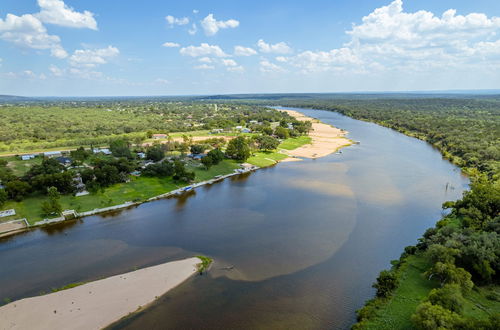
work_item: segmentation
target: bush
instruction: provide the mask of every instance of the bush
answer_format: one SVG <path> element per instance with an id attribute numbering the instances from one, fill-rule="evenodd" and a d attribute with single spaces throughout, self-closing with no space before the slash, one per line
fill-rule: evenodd
<path id="1" fill-rule="evenodd" d="M 456 284 L 448 284 L 440 288 L 431 290 L 428 297 L 428 301 L 434 305 L 438 305 L 454 312 L 458 313 L 462 312 L 464 300 L 462 295 L 460 286 Z"/>
<path id="2" fill-rule="evenodd" d="M 376 296 L 379 297 L 387 297 L 396 289 L 398 282 L 396 274 L 392 272 L 385 270 L 384 269 L 379 275 L 376 282 L 371 286 L 377 289 Z"/>
<path id="3" fill-rule="evenodd" d="M 412 321 L 417 328 L 426 330 L 447 329 L 456 329 L 464 324 L 464 319 L 459 315 L 443 307 L 438 305 L 434 305 L 429 302 L 424 302 L 418 306 L 416 311 L 412 317 Z"/>

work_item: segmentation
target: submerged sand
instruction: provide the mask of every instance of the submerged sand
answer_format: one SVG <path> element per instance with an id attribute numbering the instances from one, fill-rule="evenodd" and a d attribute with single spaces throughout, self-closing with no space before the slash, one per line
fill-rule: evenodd
<path id="1" fill-rule="evenodd" d="M 285 112 L 300 121 L 312 121 L 312 130 L 309 134 L 312 140 L 311 143 L 286 152 L 289 156 L 309 158 L 320 158 L 335 152 L 342 147 L 344 147 L 352 144 L 352 141 L 346 138 L 345 136 L 347 132 L 309 117 L 299 112 L 291 110 L 279 110 Z"/>
<path id="2" fill-rule="evenodd" d="M 0 317 L 1 329 L 100 329 L 149 304 L 157 298 L 186 280 L 197 271 L 196 265 L 200 263 L 199 258 L 190 258 L 184 260 L 176 261 L 154 266 L 92 282 L 73 288 L 37 297 L 28 298 L 13 302 L 0 308 Z"/>

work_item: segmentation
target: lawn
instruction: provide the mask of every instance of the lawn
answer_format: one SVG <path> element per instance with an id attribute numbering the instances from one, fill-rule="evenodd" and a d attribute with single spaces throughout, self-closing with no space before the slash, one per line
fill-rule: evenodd
<path id="1" fill-rule="evenodd" d="M 431 281 L 427 280 L 423 273 L 428 267 L 425 257 L 421 256 L 409 256 L 400 270 L 401 274 L 399 285 L 394 294 L 387 303 L 383 304 L 381 308 L 377 310 L 376 317 L 368 321 L 363 329 L 415 329 L 411 321 L 411 317 L 419 304 L 425 300 L 432 289 L 439 287 L 438 281 Z M 487 319 L 489 316 L 500 312 L 500 304 L 498 300 L 500 297 L 500 286 L 489 286 L 487 287 L 476 287 L 469 293 L 464 296 L 465 300 L 463 314 L 465 316 L 480 319 Z"/>
<path id="2" fill-rule="evenodd" d="M 228 174 L 234 172 L 235 169 L 240 168 L 239 164 L 236 161 L 227 159 L 222 161 L 218 164 L 213 166 L 207 171 L 204 166 L 200 166 L 196 167 L 191 165 L 187 169 L 194 171 L 196 175 L 195 181 L 198 182 L 202 181 L 209 180 L 218 175 L 223 175 Z"/>
<path id="3" fill-rule="evenodd" d="M 260 167 L 267 167 L 273 165 L 282 160 L 287 158 L 289 157 L 285 154 L 280 153 L 276 152 L 255 152 L 254 155 L 249 158 L 248 158 L 246 162 Z"/>
<path id="4" fill-rule="evenodd" d="M 298 136 L 300 137 L 293 138 L 289 138 L 283 141 L 278 147 L 278 149 L 294 150 L 295 149 L 307 144 L 311 144 L 312 138 L 308 136 Z"/>
<path id="5" fill-rule="evenodd" d="M 19 176 L 23 176 L 33 165 L 37 164 L 41 164 L 42 160 L 42 157 L 37 157 L 33 159 L 27 160 L 22 160 L 18 157 L 13 156 L 9 157 L 3 157 L 2 159 L 8 161 L 8 165 L 7 166 L 12 169 L 14 175 Z"/>
<path id="6" fill-rule="evenodd" d="M 411 316 L 414 312 L 419 304 L 426 298 L 428 294 L 433 288 L 438 287 L 438 283 L 434 281 L 428 281 L 422 274 L 427 266 L 426 259 L 421 256 L 409 256 L 401 269 L 401 276 L 399 285 L 394 294 L 387 303 L 382 306 L 377 312 L 377 317 L 367 322 L 365 329 L 415 329 L 411 321 Z"/>

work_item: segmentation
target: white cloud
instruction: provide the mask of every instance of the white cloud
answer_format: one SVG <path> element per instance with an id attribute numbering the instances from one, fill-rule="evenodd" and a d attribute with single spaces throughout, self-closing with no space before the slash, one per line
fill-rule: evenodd
<path id="1" fill-rule="evenodd" d="M 232 19 L 230 19 L 226 21 L 217 21 L 213 16 L 213 14 L 209 14 L 201 21 L 201 25 L 204 31 L 207 36 L 212 36 L 216 34 L 219 30 L 219 29 L 234 28 L 238 27 L 239 25 L 239 21 Z"/>
<path id="2" fill-rule="evenodd" d="M 225 57 L 229 56 L 218 46 L 216 45 L 210 45 L 206 43 L 203 43 L 199 46 L 192 46 L 184 47 L 180 49 L 180 53 L 181 55 L 194 57 L 207 56 Z"/>
<path id="3" fill-rule="evenodd" d="M 156 84 L 165 85 L 170 84 L 170 81 L 167 80 L 162 78 L 157 78 L 155 81 Z"/>
<path id="4" fill-rule="evenodd" d="M 37 74 L 30 70 L 24 70 L 20 72 L 8 72 L 4 74 L 6 77 L 14 79 L 20 79 L 37 80 L 37 79 L 41 80 L 45 80 L 46 76 L 42 73 L 43 74 Z"/>
<path id="5" fill-rule="evenodd" d="M 256 51 L 252 48 L 240 46 L 235 46 L 234 49 L 234 55 L 237 56 L 249 56 L 256 55 L 257 53 L 257 51 Z"/>
<path id="6" fill-rule="evenodd" d="M 64 75 L 64 70 L 54 65 L 50 65 L 52 66 L 49 66 L 49 70 L 52 74 L 53 76 L 60 77 Z"/>
<path id="7" fill-rule="evenodd" d="M 79 28 L 87 28 L 97 30 L 97 23 L 92 12 L 86 10 L 82 13 L 76 11 L 72 8 L 67 6 L 62 0 L 38 0 L 38 4 L 42 10 L 36 15 L 42 22 L 68 27 Z"/>
<path id="8" fill-rule="evenodd" d="M 168 24 L 172 27 L 175 25 L 187 25 L 189 22 L 189 18 L 185 17 L 181 18 L 177 18 L 173 16 L 169 15 L 168 14 L 165 18 Z"/>
<path id="9" fill-rule="evenodd" d="M 211 58 L 207 57 L 203 57 L 201 58 L 197 61 L 204 63 L 211 63 L 214 61 Z"/>
<path id="10" fill-rule="evenodd" d="M 361 23 L 353 26 L 347 33 L 352 39 L 341 47 L 327 51 L 305 51 L 295 56 L 278 59 L 278 61 L 287 62 L 305 72 L 313 72 L 335 70 L 349 70 L 353 72 L 377 72 L 384 70 L 411 72 L 429 71 L 429 73 L 448 69 L 452 70 L 475 67 L 486 69 L 491 65 L 500 64 L 500 17 L 489 17 L 481 13 L 473 13 L 466 15 L 458 15 L 455 9 L 446 10 L 440 17 L 429 11 L 405 12 L 402 0 L 396 0 L 388 5 L 378 8 L 363 18 Z"/>
<path id="11" fill-rule="evenodd" d="M 233 72 L 240 73 L 244 72 L 245 70 L 243 66 L 237 65 L 239 66 L 226 67 L 227 71 Z"/>
<path id="12" fill-rule="evenodd" d="M 197 25 L 194 23 L 193 22 L 191 29 L 188 30 L 188 33 L 191 35 L 195 35 L 197 32 Z"/>
<path id="13" fill-rule="evenodd" d="M 257 43 L 258 46 L 260 51 L 264 53 L 272 53 L 283 54 L 287 54 L 292 52 L 292 50 L 285 42 L 281 42 L 274 44 L 269 44 L 264 41 L 264 40 L 260 39 Z"/>
<path id="14" fill-rule="evenodd" d="M 266 59 L 260 61 L 260 71 L 264 73 L 277 72 L 285 72 L 287 71 L 283 68 L 275 64 L 270 62 Z"/>
<path id="15" fill-rule="evenodd" d="M 198 14 L 199 12 L 199 10 L 195 9 L 194 8 L 192 12 L 194 13 L 192 14 Z"/>
<path id="16" fill-rule="evenodd" d="M 175 48 L 180 47 L 180 44 L 173 42 L 166 42 L 161 46 L 169 48 Z"/>
<path id="17" fill-rule="evenodd" d="M 237 66 L 237 64 L 234 60 L 230 59 L 223 59 L 222 62 L 224 66 L 229 67 L 233 67 Z"/>
<path id="18" fill-rule="evenodd" d="M 211 70 L 215 69 L 215 67 L 211 65 L 206 64 L 202 64 L 202 65 L 195 66 L 194 68 L 200 70 Z"/>
<path id="19" fill-rule="evenodd" d="M 5 20 L 0 19 L 0 39 L 10 42 L 20 47 L 27 48 L 37 49 L 41 50 L 50 48 L 52 56 L 59 58 L 64 58 L 68 55 L 61 45 L 61 42 L 59 37 L 55 35 L 49 35 L 46 29 L 38 18 L 30 14 L 26 14 L 21 16 L 18 16 L 8 13 Z"/>
<path id="20" fill-rule="evenodd" d="M 108 46 L 107 48 L 91 50 L 90 49 L 82 50 L 77 50 L 70 56 L 69 61 L 72 66 L 79 67 L 85 67 L 90 68 L 95 67 L 99 65 L 107 63 L 108 59 L 116 56 L 120 53 L 118 49 L 112 46 Z"/>

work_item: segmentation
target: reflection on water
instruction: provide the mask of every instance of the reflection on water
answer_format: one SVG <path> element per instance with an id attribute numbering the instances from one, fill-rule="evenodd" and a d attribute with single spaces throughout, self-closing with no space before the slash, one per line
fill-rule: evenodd
<path id="1" fill-rule="evenodd" d="M 9 266 L 0 268 L 0 299 L 25 297 L 73 282 L 91 280 L 195 254 L 202 254 L 214 257 L 215 263 L 207 275 L 195 277 L 163 297 L 150 308 L 134 317 L 118 323 L 114 327 L 183 329 L 190 328 L 345 328 L 354 321 L 354 313 L 373 292 L 371 284 L 379 271 L 389 265 L 389 261 L 398 257 L 404 246 L 414 243 L 421 234 L 439 218 L 442 201 L 458 198 L 468 181 L 427 144 L 373 124 L 353 120 L 331 112 L 303 110 L 307 114 L 350 131 L 349 137 L 362 143 L 345 149 L 341 153 L 320 159 L 278 164 L 274 167 L 243 175 L 172 198 L 152 202 L 108 217 L 94 216 L 62 226 L 33 231 L 4 241 L 0 246 L 0 263 Z M 457 189 L 445 189 L 451 185 Z"/>

